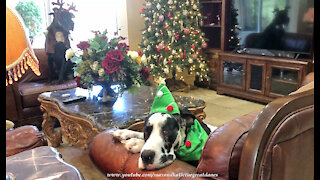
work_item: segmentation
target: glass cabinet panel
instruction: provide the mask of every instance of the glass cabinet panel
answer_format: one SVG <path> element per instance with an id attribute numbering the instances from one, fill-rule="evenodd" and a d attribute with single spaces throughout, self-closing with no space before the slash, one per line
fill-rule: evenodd
<path id="1" fill-rule="evenodd" d="M 283 95 L 287 95 L 292 92 L 296 90 L 298 86 L 298 70 L 281 68 L 276 67 L 272 67 L 271 70 L 272 70 L 271 75 L 271 87 L 270 92 Z"/>
<path id="2" fill-rule="evenodd" d="M 263 66 L 253 65 L 251 63 L 250 67 L 251 71 L 250 74 L 251 72 L 250 81 L 250 89 L 252 89 L 262 91 L 263 74 Z"/>
<path id="3" fill-rule="evenodd" d="M 224 84 L 226 84 L 243 87 L 243 69 L 244 65 L 243 63 L 227 61 L 224 61 L 223 64 L 223 78 L 222 80 Z"/>

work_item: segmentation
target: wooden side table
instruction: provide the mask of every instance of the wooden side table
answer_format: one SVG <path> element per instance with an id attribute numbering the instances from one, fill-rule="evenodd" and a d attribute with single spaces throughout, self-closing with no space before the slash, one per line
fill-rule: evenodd
<path id="1" fill-rule="evenodd" d="M 141 123 L 143 126 L 144 119 L 148 116 L 156 92 L 156 88 L 149 86 L 141 86 L 140 92 L 134 95 L 126 92 L 120 97 L 118 99 L 113 106 L 110 106 L 99 103 L 86 89 L 79 88 L 50 92 L 46 92 L 39 95 L 38 99 L 41 104 L 40 108 L 43 112 L 43 119 L 42 128 L 50 146 L 57 147 L 62 143 L 62 138 L 68 144 L 84 149 L 88 148 L 88 145 L 97 134 L 105 130 L 113 128 L 137 130 L 141 128 Z M 196 99 L 189 97 L 184 97 L 173 95 L 180 109 L 181 108 L 186 107 L 195 115 L 198 120 L 203 120 L 206 116 L 204 112 L 205 104 L 203 100 Z M 61 96 L 64 94 L 70 94 L 70 97 L 79 96 L 79 95 L 88 97 L 84 100 L 67 104 L 63 103 L 64 98 Z M 61 128 L 59 131 L 56 127 L 59 121 Z"/>

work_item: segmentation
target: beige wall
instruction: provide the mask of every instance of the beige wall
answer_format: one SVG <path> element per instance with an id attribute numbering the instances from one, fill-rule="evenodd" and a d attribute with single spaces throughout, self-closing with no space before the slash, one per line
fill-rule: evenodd
<path id="1" fill-rule="evenodd" d="M 140 44 L 142 38 L 141 29 L 145 28 L 144 27 L 144 21 L 142 17 L 141 19 L 140 12 L 143 7 L 143 2 L 144 4 L 145 0 L 126 0 L 127 16 L 127 25 L 128 43 L 130 47 L 130 50 L 138 51 L 142 50 L 137 46 Z"/>

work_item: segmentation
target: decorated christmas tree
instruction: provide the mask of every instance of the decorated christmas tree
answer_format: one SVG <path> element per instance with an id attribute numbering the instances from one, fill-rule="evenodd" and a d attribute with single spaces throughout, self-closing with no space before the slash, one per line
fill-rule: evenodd
<path id="1" fill-rule="evenodd" d="M 176 72 L 180 72 L 187 69 L 189 74 L 194 74 L 198 76 L 200 80 L 208 79 L 209 68 L 205 62 L 205 55 L 203 52 L 207 45 L 203 36 L 205 35 L 200 31 L 199 23 L 203 18 L 199 10 L 199 0 L 147 0 L 144 4 L 145 7 L 141 9 L 141 15 L 145 21 L 145 27 L 142 31 L 143 38 L 140 46 L 143 50 L 143 55 L 147 60 L 150 72 L 155 78 L 162 77 L 166 77 L 167 74 L 172 73 L 174 79 Z"/>

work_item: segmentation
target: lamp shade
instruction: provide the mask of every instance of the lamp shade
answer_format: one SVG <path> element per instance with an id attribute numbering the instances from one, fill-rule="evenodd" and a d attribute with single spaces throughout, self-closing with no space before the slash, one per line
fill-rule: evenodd
<path id="1" fill-rule="evenodd" d="M 12 9 L 7 6 L 6 9 L 6 73 L 7 71 L 6 80 L 6 85 L 11 84 L 15 81 L 19 80 L 29 67 L 30 67 L 34 73 L 38 76 L 40 76 L 39 65 L 38 59 L 35 55 L 25 31 L 25 27 L 23 19 L 20 16 L 16 10 Z"/>

